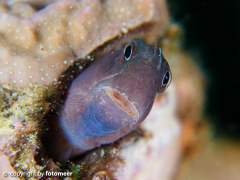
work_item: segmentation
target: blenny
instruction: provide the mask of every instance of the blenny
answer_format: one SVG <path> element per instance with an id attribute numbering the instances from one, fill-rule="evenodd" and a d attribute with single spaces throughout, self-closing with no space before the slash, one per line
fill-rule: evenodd
<path id="1" fill-rule="evenodd" d="M 72 159 L 81 154 L 96 147 L 113 142 L 125 135 L 138 126 L 146 117 L 149 113 L 152 107 L 156 93 L 162 93 L 169 85 L 171 81 L 171 73 L 169 65 L 162 54 L 161 49 L 157 49 L 157 45 L 153 46 L 149 45 L 141 39 L 134 39 L 121 50 L 109 53 L 98 60 L 91 65 L 79 75 L 75 78 L 67 92 L 64 105 L 59 114 L 53 120 L 53 124 L 47 139 L 51 141 L 47 143 L 49 155 L 58 161 L 65 162 L 69 159 Z"/>

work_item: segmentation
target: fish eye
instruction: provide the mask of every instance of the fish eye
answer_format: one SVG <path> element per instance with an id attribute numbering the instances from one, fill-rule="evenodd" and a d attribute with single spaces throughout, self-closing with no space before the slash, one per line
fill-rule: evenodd
<path id="1" fill-rule="evenodd" d="M 132 53 L 132 49 L 133 45 L 131 43 L 130 45 L 126 46 L 124 52 L 125 59 L 127 62 L 130 58 Z"/>
<path id="2" fill-rule="evenodd" d="M 171 82 L 171 71 L 167 70 L 166 71 L 164 75 L 162 80 L 161 89 L 164 90 L 168 87 Z"/>

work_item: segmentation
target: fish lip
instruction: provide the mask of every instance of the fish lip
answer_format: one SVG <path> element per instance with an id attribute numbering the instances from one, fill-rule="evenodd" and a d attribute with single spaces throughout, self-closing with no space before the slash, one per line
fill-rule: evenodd
<path id="1" fill-rule="evenodd" d="M 132 116 L 135 120 L 135 123 L 137 123 L 139 119 L 139 112 L 135 106 L 128 100 L 128 98 L 121 93 L 115 89 L 109 86 L 102 86 L 101 89 L 105 91 L 105 92 L 113 101 L 117 106 L 117 107 L 121 109 L 125 112 Z"/>

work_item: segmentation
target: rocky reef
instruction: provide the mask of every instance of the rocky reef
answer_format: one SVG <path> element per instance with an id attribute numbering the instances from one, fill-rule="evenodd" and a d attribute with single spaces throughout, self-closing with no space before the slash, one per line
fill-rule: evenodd
<path id="1" fill-rule="evenodd" d="M 56 1 L 52 0 L 39 1 L 29 0 L 24 1 L 16 0 L 1 0 L 0 5 L 0 86 L 0 147 L 1 155 L 0 164 L 5 164 L 0 170 L 1 177 L 4 172 L 13 172 L 25 174 L 30 172 L 34 173 L 50 171 L 58 172 L 62 171 L 74 173 L 70 178 L 103 179 L 132 179 L 140 177 L 162 177 L 162 179 L 171 179 L 176 174 L 178 164 L 184 153 L 195 140 L 201 114 L 203 93 L 203 85 L 199 71 L 191 62 L 189 56 L 180 49 L 178 41 L 179 28 L 171 24 L 168 15 L 166 4 L 165 0 L 135 0 L 131 1 L 123 0 L 112 1 L 108 0 L 60 0 Z M 152 111 L 145 123 L 138 129 L 113 144 L 101 147 L 89 153 L 79 161 L 71 162 L 64 166 L 48 159 L 40 140 L 41 135 L 47 130 L 46 115 L 50 110 L 57 112 L 62 103 L 62 95 L 77 74 L 81 72 L 88 63 L 99 58 L 105 53 L 120 47 L 134 37 L 138 37 L 153 45 L 156 40 L 162 48 L 163 54 L 169 62 L 173 73 L 173 84 L 167 92 L 157 98 Z M 160 168 L 171 159 L 168 170 L 163 171 L 149 171 L 144 164 L 148 159 L 151 165 Z M 142 153 L 128 158 L 130 152 L 137 152 Z M 137 159 L 139 156 L 144 157 L 137 160 L 141 167 L 136 166 Z M 40 178 L 32 174 L 31 178 Z M 128 167 L 133 167 L 130 174 Z M 163 161 L 161 157 L 167 157 Z"/>
<path id="2" fill-rule="evenodd" d="M 49 85 L 58 80 L 61 75 L 67 70 L 72 63 L 84 58 L 98 47 L 122 34 L 127 34 L 129 31 L 147 23 L 161 22 L 161 24 L 165 23 L 167 19 L 166 7 L 157 2 L 151 1 L 101 1 L 97 0 L 91 1 L 86 0 L 82 1 L 73 0 L 67 1 L 60 0 L 49 4 L 41 10 L 37 10 L 29 4 L 16 1 L 6 1 L 1 7 L 0 12 L 1 14 L 0 19 L 1 27 L 0 31 L 1 35 L 0 48 L 1 56 L 0 79 L 1 84 L 12 83 L 18 87 L 26 87 L 29 83 Z M 163 34 L 163 30 L 159 30 L 158 34 Z"/>

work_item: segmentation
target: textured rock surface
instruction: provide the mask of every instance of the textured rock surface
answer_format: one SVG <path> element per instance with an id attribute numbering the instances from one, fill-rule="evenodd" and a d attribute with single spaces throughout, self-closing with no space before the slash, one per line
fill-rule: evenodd
<path id="1" fill-rule="evenodd" d="M 37 86 L 21 90 L 7 86 L 2 86 L 0 89 L 0 130 L 0 151 L 7 155 L 12 166 L 14 168 L 20 173 L 25 172 L 36 172 L 42 169 L 42 167 L 36 164 L 35 156 L 39 147 L 39 143 L 37 139 L 42 126 L 37 125 L 44 116 L 44 109 L 49 110 L 51 104 L 46 102 L 46 97 L 50 94 L 45 88 Z M 0 164 L 5 163 L 5 159 L 0 159 Z"/>
<path id="2" fill-rule="evenodd" d="M 21 1 L 8 1 L 8 3 L 0 7 L 0 21 L 1 25 L 0 30 L 0 84 L 12 83 L 19 87 L 26 87 L 30 82 L 47 85 L 51 84 L 59 79 L 62 74 L 69 66 L 69 65 L 77 60 L 84 58 L 95 49 L 106 42 L 122 34 L 126 34 L 130 30 L 136 28 L 145 23 L 154 23 L 158 22 L 165 23 L 167 19 L 167 15 L 165 2 L 152 0 L 148 1 L 136 0 L 131 1 L 123 0 L 114 1 L 84 0 L 79 1 L 75 0 L 60 0 L 50 4 L 40 11 L 36 11 L 33 7 L 26 3 L 21 3 Z M 163 34 L 163 28 L 158 29 L 158 35 Z M 10 3 L 9 7 L 5 6 Z"/>

